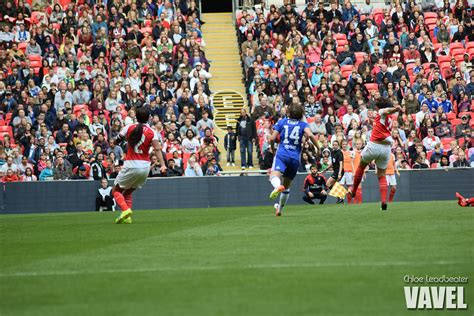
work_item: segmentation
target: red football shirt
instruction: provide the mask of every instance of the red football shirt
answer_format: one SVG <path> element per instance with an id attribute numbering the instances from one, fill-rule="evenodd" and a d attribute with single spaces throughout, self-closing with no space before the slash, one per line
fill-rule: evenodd
<path id="1" fill-rule="evenodd" d="M 376 114 L 371 135 L 370 140 L 370 141 L 377 142 L 385 142 L 392 143 L 393 141 L 389 127 L 390 123 L 389 118 L 385 113 L 386 112 L 382 109 L 377 113 Z"/>
<path id="2" fill-rule="evenodd" d="M 128 148 L 125 158 L 124 166 L 131 168 L 141 168 L 150 166 L 150 149 L 152 145 L 153 140 L 160 140 L 156 132 L 150 128 L 149 124 L 143 124 L 143 132 L 141 140 L 132 148 Z M 132 125 L 125 126 L 119 134 L 125 137 L 129 142 L 130 135 L 135 128 L 139 124 L 130 124 Z"/>

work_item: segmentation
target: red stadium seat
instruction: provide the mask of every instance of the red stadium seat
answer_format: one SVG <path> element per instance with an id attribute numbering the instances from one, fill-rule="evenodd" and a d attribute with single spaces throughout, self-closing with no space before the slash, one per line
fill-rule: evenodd
<path id="1" fill-rule="evenodd" d="M 464 48 L 451 48 L 450 50 L 451 56 L 454 56 L 459 55 L 463 56 L 466 51 Z"/>
<path id="2" fill-rule="evenodd" d="M 18 43 L 18 48 L 23 51 L 24 54 L 28 45 L 28 43 L 26 42 L 22 42 Z"/>
<path id="3" fill-rule="evenodd" d="M 355 65 L 357 66 L 363 62 L 364 56 L 368 55 L 364 52 L 356 52 L 355 51 L 356 61 Z"/>
<path id="4" fill-rule="evenodd" d="M 435 18 L 427 18 L 429 19 L 425 19 L 425 24 L 428 25 L 436 25 L 437 21 L 437 19 Z"/>
<path id="5" fill-rule="evenodd" d="M 450 49 L 459 48 L 460 48 L 464 49 L 464 45 L 460 42 L 454 42 L 449 44 Z"/>
<path id="6" fill-rule="evenodd" d="M 374 91 L 378 91 L 379 89 L 379 88 L 378 84 L 374 83 L 366 83 L 365 86 L 366 88 L 369 92 Z"/>
<path id="7" fill-rule="evenodd" d="M 7 134 L 11 136 L 9 137 L 13 137 L 13 131 L 11 126 L 0 126 L 0 133 L 5 134 Z"/>
<path id="8" fill-rule="evenodd" d="M 425 12 L 424 14 L 425 20 L 429 18 L 433 18 L 437 19 L 438 18 L 438 14 L 435 12 Z"/>
<path id="9" fill-rule="evenodd" d="M 454 138 L 442 138 L 441 141 L 443 148 L 443 149 L 448 150 L 450 149 L 450 144 L 453 139 L 454 141 Z"/>
<path id="10" fill-rule="evenodd" d="M 347 39 L 346 34 L 342 33 L 336 33 L 338 34 L 333 34 L 333 36 L 336 41 L 343 40 L 347 41 Z"/>
<path id="11" fill-rule="evenodd" d="M 465 46 L 466 50 L 470 48 L 474 48 L 474 42 L 467 42 Z"/>
<path id="12" fill-rule="evenodd" d="M 447 56 L 441 55 L 439 56 L 438 57 L 438 63 L 447 62 L 449 63 L 450 62 L 452 57 L 451 56 Z"/>

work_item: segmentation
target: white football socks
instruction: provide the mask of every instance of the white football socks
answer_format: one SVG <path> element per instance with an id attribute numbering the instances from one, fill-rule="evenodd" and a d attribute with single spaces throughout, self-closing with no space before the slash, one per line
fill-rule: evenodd
<path id="1" fill-rule="evenodd" d="M 275 189 L 279 188 L 281 185 L 281 181 L 280 177 L 276 176 L 274 176 L 270 178 L 270 181 L 272 185 Z"/>
<path id="2" fill-rule="evenodd" d="M 290 189 L 287 189 L 282 192 L 281 192 L 279 200 L 279 206 L 280 212 L 282 212 L 285 205 L 289 198 L 290 193 Z"/>

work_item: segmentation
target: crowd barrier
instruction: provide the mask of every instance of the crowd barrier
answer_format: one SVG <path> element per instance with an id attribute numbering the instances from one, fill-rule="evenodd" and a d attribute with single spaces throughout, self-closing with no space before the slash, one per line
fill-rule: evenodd
<path id="1" fill-rule="evenodd" d="M 231 176 L 188 178 L 167 178 L 149 179 L 144 188 L 134 193 L 134 209 L 139 210 L 190 208 L 226 207 L 241 206 L 273 206 L 272 202 L 267 199 L 271 187 L 265 174 L 248 176 Z M 95 200 L 99 183 L 94 181 L 49 181 L 45 182 L 28 182 L 4 183 L 3 191 L 0 195 L 0 213 L 6 214 L 57 212 L 70 212 L 91 211 L 95 210 Z M 466 196 L 474 196 L 474 168 L 467 169 L 421 170 L 401 171 L 401 176 L 397 178 L 398 184 L 395 201 L 455 200 L 454 195 L 457 190 Z M 370 171 L 362 184 L 363 202 L 374 202 L 379 201 L 378 181 L 374 173 Z M 298 174 L 292 187 L 289 204 L 303 204 L 302 197 L 302 186 L 305 174 Z M 335 198 L 329 198 L 327 203 L 335 203 Z"/>

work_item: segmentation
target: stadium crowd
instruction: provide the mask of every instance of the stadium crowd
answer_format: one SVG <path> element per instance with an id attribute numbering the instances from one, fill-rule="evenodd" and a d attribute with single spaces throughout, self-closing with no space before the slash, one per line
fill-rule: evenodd
<path id="1" fill-rule="evenodd" d="M 208 83 L 211 77 L 197 4 L 192 0 L 141 0 L 123 1 L 59 0 L 52 3 L 17 1 L 0 2 L 0 175 L 3 181 L 20 181 L 115 178 L 121 167 L 125 146 L 114 141 L 123 126 L 135 122 L 135 110 L 140 107 L 148 108 L 153 118 L 149 125 L 161 136 L 168 170 L 162 175 L 157 157 L 153 156 L 150 177 L 219 175 L 221 158 L 214 132 L 212 98 Z M 291 5 L 260 7 L 238 14 L 237 31 L 250 107 L 249 114 L 244 110 L 229 138 L 220 141 L 235 149 L 232 139 L 239 138 L 243 167 L 252 167 L 252 143 L 256 144 L 261 167 L 268 168 L 272 160 L 267 139 L 276 120 L 286 115 L 286 106 L 294 101 L 304 105 L 306 116 L 323 149 L 320 153 L 306 143 L 301 171 L 307 171 L 312 163 L 317 161 L 330 167 L 330 139 L 347 140 L 347 147 L 362 147 L 370 135 L 375 98 L 385 96 L 402 105 L 404 113 L 393 117 L 392 127 L 394 142 L 393 149 L 399 169 L 416 168 L 462 167 L 473 165 L 474 153 L 472 140 L 474 79 L 474 35 L 469 6 L 460 0 L 453 7 L 449 2 L 394 4 L 389 9 L 376 9 L 367 1 L 356 9 L 348 0 L 342 5 L 331 3 L 328 11 L 323 5 L 310 2 L 301 12 Z M 233 155 L 226 162 L 234 163 Z"/>
<path id="2" fill-rule="evenodd" d="M 304 105 L 306 118 L 314 134 L 320 135 L 321 153 L 307 143 L 302 154 L 300 171 L 307 172 L 314 163 L 331 168 L 331 139 L 338 139 L 345 153 L 361 149 L 369 139 L 374 118 L 375 100 L 381 96 L 386 97 L 402 107 L 403 113 L 392 116 L 393 152 L 398 169 L 458 167 L 474 166 L 474 150 L 472 134 L 474 123 L 473 113 L 474 109 L 474 31 L 471 9 L 467 1 L 458 0 L 454 6 L 447 1 L 408 1 L 405 5 L 396 0 L 386 8 L 374 8 L 369 0 L 356 7 L 346 0 L 343 5 L 333 1 L 327 9 L 322 3 L 307 2 L 306 7 L 300 10 L 288 4 L 279 7 L 259 5 L 250 10 L 242 10 L 237 17 L 237 30 L 241 51 L 246 87 L 251 108 L 249 116 L 254 119 L 259 157 L 266 169 L 271 165 L 272 155 L 268 150 L 271 126 L 280 117 L 285 117 L 288 105 L 296 102 Z"/>
<path id="3" fill-rule="evenodd" d="M 195 1 L 183 0 L 121 1 L 59 0 L 50 5 L 48 1 L 17 1 L 0 1 L 0 171 L 3 181 L 20 181 L 115 178 L 123 163 L 125 144 L 118 144 L 114 141 L 123 126 L 136 122 L 135 109 L 142 107 L 148 108 L 153 118 L 150 124 L 161 137 L 168 164 L 167 174 L 161 174 L 157 157 L 153 156 L 150 177 L 190 175 L 214 175 L 219 173 L 217 141 L 213 134 L 215 128 L 208 80 L 212 77 L 204 51 L 205 43 L 202 35 L 199 11 Z M 188 159 L 194 162 L 186 165 Z"/>

